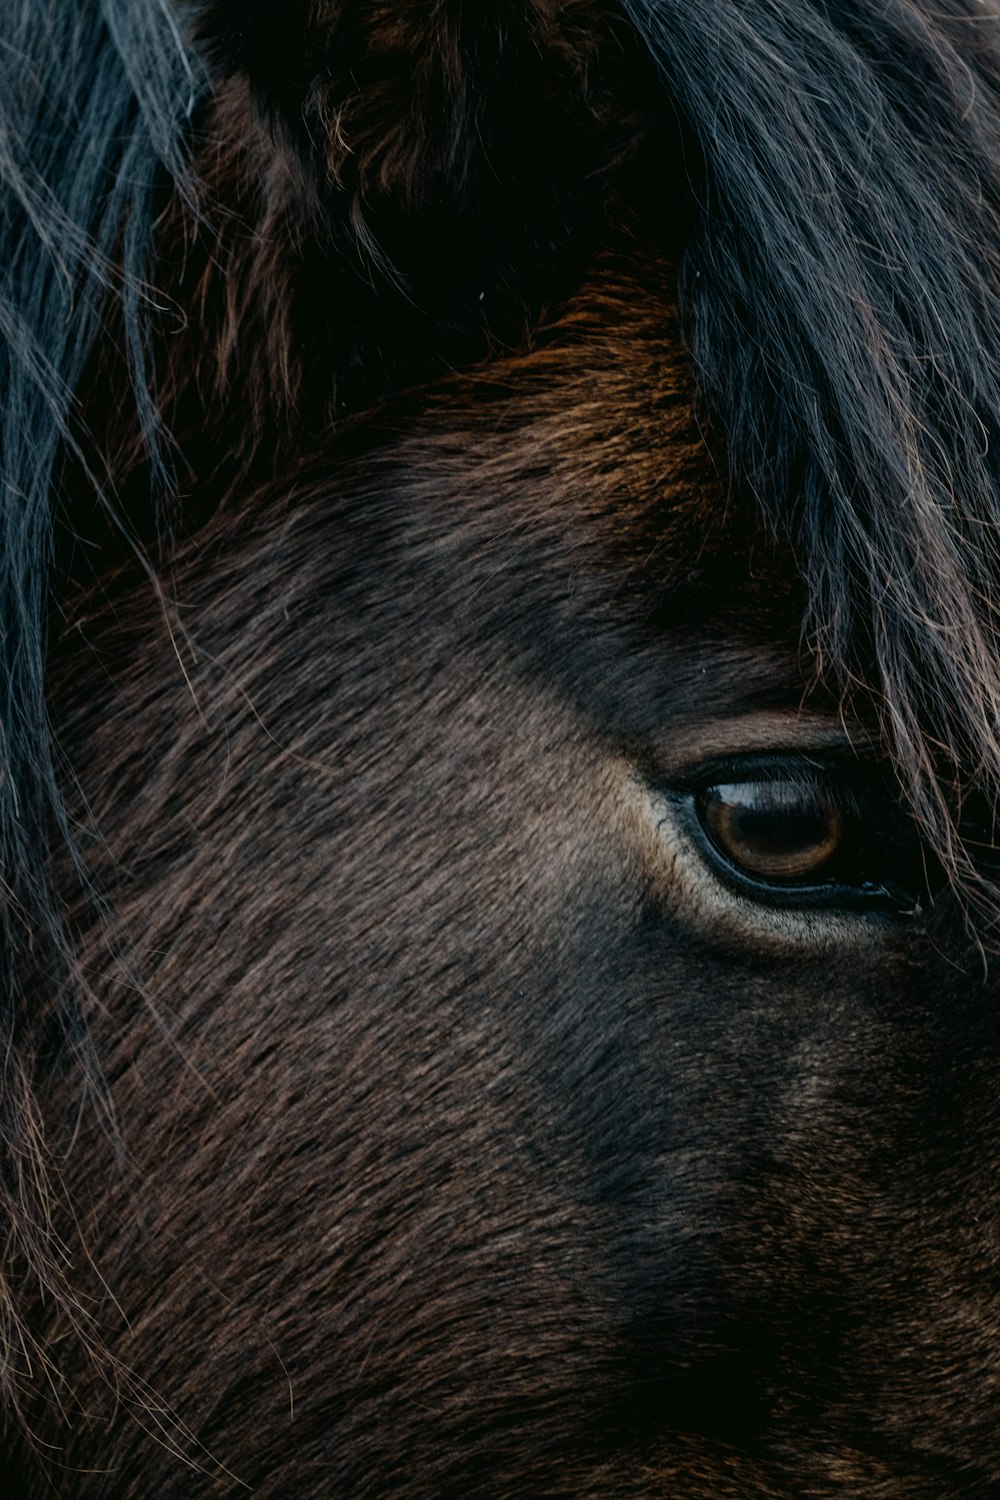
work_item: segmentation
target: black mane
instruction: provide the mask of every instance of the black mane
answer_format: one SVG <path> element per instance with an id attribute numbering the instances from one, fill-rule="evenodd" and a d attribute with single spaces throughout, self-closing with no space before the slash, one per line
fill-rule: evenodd
<path id="1" fill-rule="evenodd" d="M 50 0 L 35 6 L 7 6 L 0 46 L 0 238 L 4 267 L 0 306 L 0 636 L 2 640 L 0 822 L 3 898 L 0 922 L 0 1131 L 0 1209 L 7 1235 L 5 1273 L 62 1291 L 63 1269 L 47 1233 L 51 1185 L 18 1043 L 40 1009 L 23 977 L 26 958 L 58 997 L 64 1030 L 74 1046 L 82 1046 L 68 946 L 43 851 L 55 832 L 72 847 L 72 838 L 56 785 L 56 758 L 46 706 L 46 668 L 52 556 L 68 449 L 74 447 L 80 383 L 112 300 L 121 305 L 128 334 L 129 392 L 153 453 L 161 440 L 143 357 L 150 242 L 164 177 L 181 177 L 185 136 L 200 84 L 165 4 Z M 5 1386 L 10 1386 L 32 1356 L 6 1294 L 0 1319 Z M 116 500 L 107 475 L 93 472 L 93 492 L 110 508 Z"/>

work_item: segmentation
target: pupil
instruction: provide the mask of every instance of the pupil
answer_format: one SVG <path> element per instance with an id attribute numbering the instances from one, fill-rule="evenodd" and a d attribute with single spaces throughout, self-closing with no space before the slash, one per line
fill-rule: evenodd
<path id="1" fill-rule="evenodd" d="M 772 881 L 791 883 L 819 879 L 843 842 L 845 820 L 836 805 L 822 796 L 820 790 L 786 783 L 730 783 L 709 789 L 702 798 L 701 819 L 714 843 L 729 861 L 751 874 Z"/>

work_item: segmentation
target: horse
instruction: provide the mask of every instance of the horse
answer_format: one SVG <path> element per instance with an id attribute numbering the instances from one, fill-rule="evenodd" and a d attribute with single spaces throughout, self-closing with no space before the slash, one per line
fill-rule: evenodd
<path id="1" fill-rule="evenodd" d="M 0 61 L 0 651 L 2 658 L 0 1113 L 0 1480 L 8 1497 L 269 1496 L 394 1500 L 935 1500 L 1000 1494 L 1000 1006 L 996 808 L 1000 777 L 1000 10 L 985 0 L 296 0 L 4 0 Z"/>

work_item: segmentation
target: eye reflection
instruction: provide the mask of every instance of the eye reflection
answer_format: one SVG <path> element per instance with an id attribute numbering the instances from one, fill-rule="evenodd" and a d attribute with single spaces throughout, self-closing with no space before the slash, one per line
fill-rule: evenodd
<path id="1" fill-rule="evenodd" d="M 775 884 L 812 884 L 826 879 L 843 852 L 848 830 L 844 811 L 821 786 L 785 781 L 726 782 L 704 789 L 697 799 L 698 813 L 707 834 L 718 851 L 739 870 L 759 880 Z"/>

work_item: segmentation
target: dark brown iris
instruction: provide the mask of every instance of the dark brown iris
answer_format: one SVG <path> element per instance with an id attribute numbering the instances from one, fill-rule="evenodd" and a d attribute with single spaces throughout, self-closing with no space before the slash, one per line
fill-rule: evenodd
<path id="1" fill-rule="evenodd" d="M 845 819 L 841 810 L 819 787 L 780 781 L 750 781 L 712 786 L 699 797 L 699 810 L 705 830 L 724 857 L 745 874 L 760 880 L 780 884 L 805 884 L 826 879 L 845 838 Z"/>

